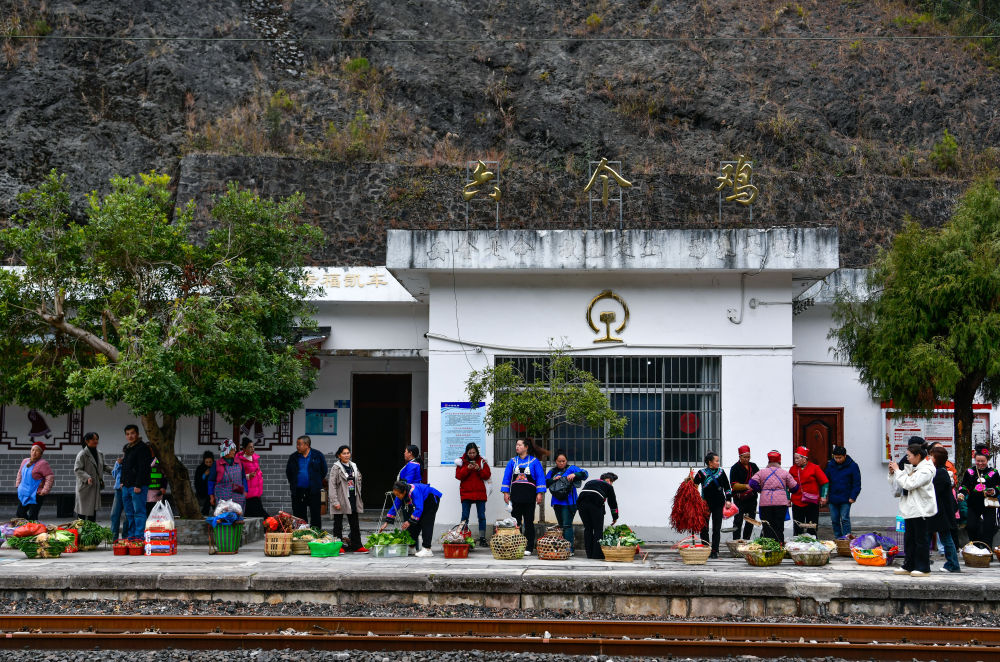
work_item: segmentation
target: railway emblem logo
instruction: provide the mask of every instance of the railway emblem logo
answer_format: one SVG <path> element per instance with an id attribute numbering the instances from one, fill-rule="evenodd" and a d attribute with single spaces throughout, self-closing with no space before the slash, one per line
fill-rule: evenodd
<path id="1" fill-rule="evenodd" d="M 622 312 L 621 322 L 613 330 L 614 334 L 620 334 L 626 327 L 629 321 L 630 315 L 628 307 L 624 299 L 610 290 L 605 290 L 592 299 L 587 309 L 586 316 L 587 323 L 595 334 L 603 333 L 594 320 L 594 310 L 597 303 L 606 299 L 616 302 L 620 305 Z M 594 339 L 593 343 L 620 343 L 624 341 L 620 338 L 612 336 L 612 324 L 618 320 L 616 312 L 612 310 L 604 310 L 599 312 L 598 317 L 599 322 L 604 325 L 604 336 Z"/>

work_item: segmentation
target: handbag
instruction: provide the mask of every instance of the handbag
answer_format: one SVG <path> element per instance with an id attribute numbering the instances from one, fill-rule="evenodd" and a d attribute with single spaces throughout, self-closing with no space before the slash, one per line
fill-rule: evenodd
<path id="1" fill-rule="evenodd" d="M 555 479 L 549 489 L 549 490 L 553 497 L 560 499 L 564 499 L 568 497 L 571 489 L 571 482 L 563 476 L 560 476 Z"/>
<path id="2" fill-rule="evenodd" d="M 730 504 L 728 507 L 724 507 L 723 512 L 723 518 L 728 519 L 736 515 L 739 511 L 739 507 L 734 504 Z"/>

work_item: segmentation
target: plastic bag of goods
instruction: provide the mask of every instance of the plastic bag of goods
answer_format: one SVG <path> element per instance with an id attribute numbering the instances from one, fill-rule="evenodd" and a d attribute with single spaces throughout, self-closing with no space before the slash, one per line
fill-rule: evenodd
<path id="1" fill-rule="evenodd" d="M 243 515 L 243 508 L 237 502 L 230 500 L 222 500 L 217 505 L 214 514 L 217 516 L 229 512 L 233 512 L 239 515 Z"/>
<path id="2" fill-rule="evenodd" d="M 988 547 L 984 546 L 976 546 L 974 542 L 971 542 L 962 548 L 962 552 L 966 554 L 980 556 L 990 556 L 992 553 Z"/>
<path id="3" fill-rule="evenodd" d="M 175 530 L 174 516 L 168 502 L 162 499 L 155 504 L 146 520 L 145 526 L 145 530 Z"/>

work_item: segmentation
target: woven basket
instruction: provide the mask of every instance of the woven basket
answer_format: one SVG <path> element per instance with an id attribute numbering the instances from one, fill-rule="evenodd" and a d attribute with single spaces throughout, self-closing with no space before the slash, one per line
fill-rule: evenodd
<path id="1" fill-rule="evenodd" d="M 290 545 L 290 553 L 293 555 L 310 555 L 311 553 L 308 543 L 308 541 L 304 541 L 293 538 Z"/>
<path id="2" fill-rule="evenodd" d="M 769 567 L 779 565 L 786 555 L 784 549 L 775 551 L 747 551 L 744 556 L 749 565 L 759 567 Z"/>
<path id="3" fill-rule="evenodd" d="M 266 556 L 277 557 L 287 556 L 291 554 L 292 534 L 290 533 L 267 532 L 265 535 L 265 543 L 264 552 Z"/>
<path id="4" fill-rule="evenodd" d="M 993 551 L 996 556 L 998 561 L 1000 561 L 1000 546 L 996 546 Z"/>
<path id="5" fill-rule="evenodd" d="M 966 566 L 976 568 L 985 568 L 989 567 L 992 559 L 992 554 L 987 554 L 979 555 L 967 553 L 963 547 L 962 554 Z M 984 543 L 978 541 L 974 541 L 970 544 L 977 548 L 983 548 L 990 552 L 990 547 Z"/>
<path id="6" fill-rule="evenodd" d="M 601 546 L 606 561 L 613 562 L 633 563 L 635 559 L 636 551 L 636 546 L 615 546 L 611 547 L 607 546 Z"/>
<path id="7" fill-rule="evenodd" d="M 739 551 L 739 547 L 747 545 L 750 541 L 741 539 L 739 540 L 734 540 L 726 541 L 726 545 L 729 550 L 730 555 L 735 558 L 742 558 L 743 554 Z"/>
<path id="8" fill-rule="evenodd" d="M 801 566 L 820 566 L 828 564 L 830 560 L 831 553 L 826 550 L 822 551 L 818 551 L 795 552 L 788 552 L 795 564 Z"/>
<path id="9" fill-rule="evenodd" d="M 454 559 L 455 558 L 468 558 L 470 550 L 470 546 L 465 543 L 442 543 L 444 554 L 444 558 Z"/>
<path id="10" fill-rule="evenodd" d="M 489 540 L 489 545 L 494 559 L 501 560 L 514 560 L 523 558 L 527 543 L 526 537 L 515 528 L 501 528 L 495 530 L 495 535 Z"/>
<path id="11" fill-rule="evenodd" d="M 570 558 L 571 554 L 571 545 L 569 541 L 564 538 L 561 531 L 557 528 L 551 528 L 543 536 L 536 541 L 536 551 L 539 559 L 544 560 L 565 560 Z"/>
<path id="12" fill-rule="evenodd" d="M 854 535 L 850 535 L 844 538 L 840 538 L 835 540 L 837 552 L 838 556 L 852 557 L 850 544 L 855 537 Z"/>

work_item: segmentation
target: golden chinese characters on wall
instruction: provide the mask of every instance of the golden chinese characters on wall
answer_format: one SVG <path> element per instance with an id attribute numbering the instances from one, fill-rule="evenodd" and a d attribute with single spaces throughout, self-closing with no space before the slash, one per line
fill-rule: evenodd
<path id="1" fill-rule="evenodd" d="M 319 275 L 310 272 L 303 277 L 302 282 L 309 287 L 321 286 L 328 289 L 333 288 L 358 288 L 373 287 L 377 288 L 390 285 L 383 274 L 376 272 L 366 277 L 361 274 L 348 272 L 344 274 L 330 273 Z"/>

